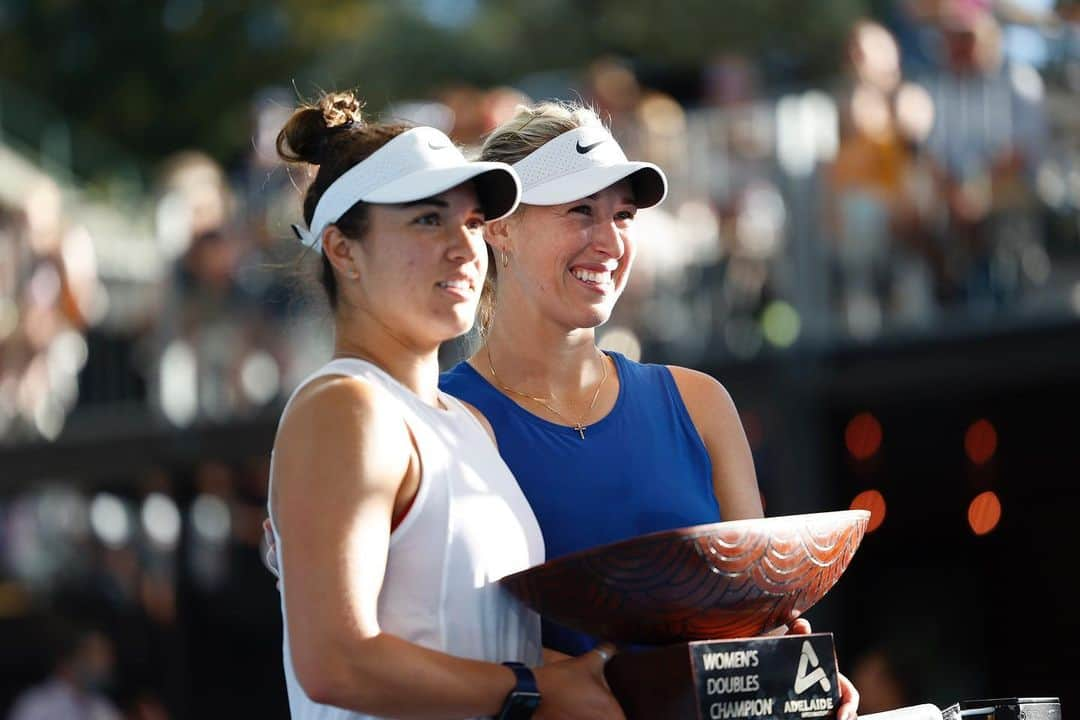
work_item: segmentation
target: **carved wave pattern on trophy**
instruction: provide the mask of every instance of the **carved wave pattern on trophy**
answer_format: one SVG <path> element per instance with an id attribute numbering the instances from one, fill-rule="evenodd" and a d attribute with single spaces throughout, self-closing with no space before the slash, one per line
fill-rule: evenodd
<path id="1" fill-rule="evenodd" d="M 651 534 L 568 555 L 503 579 L 503 584 L 523 602 L 551 620 L 593 635 L 619 642 L 663 644 L 682 641 L 753 636 L 779 626 L 808 610 L 830 590 L 849 564 L 864 535 L 870 515 L 864 511 L 842 511 L 717 523 Z"/>

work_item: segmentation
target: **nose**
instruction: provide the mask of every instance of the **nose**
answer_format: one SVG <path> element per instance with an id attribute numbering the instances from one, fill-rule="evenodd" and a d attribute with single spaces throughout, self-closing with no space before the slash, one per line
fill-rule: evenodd
<path id="1" fill-rule="evenodd" d="M 461 263 L 467 263 L 476 260 L 483 249 L 484 243 L 483 233 L 463 224 L 457 226 L 455 230 L 451 231 L 447 252 L 447 256 L 450 260 Z"/>
<path id="2" fill-rule="evenodd" d="M 614 221 L 598 222 L 592 234 L 592 246 L 614 259 L 620 259 L 625 251 L 625 240 L 623 236 L 624 229 L 618 227 Z"/>

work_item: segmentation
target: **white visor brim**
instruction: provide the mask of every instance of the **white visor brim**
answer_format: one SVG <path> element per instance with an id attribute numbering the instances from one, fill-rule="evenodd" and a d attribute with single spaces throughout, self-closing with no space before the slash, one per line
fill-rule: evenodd
<path id="1" fill-rule="evenodd" d="M 667 193 L 667 182 L 663 173 L 655 164 L 638 161 L 628 161 L 623 163 L 586 168 L 525 190 L 520 198 L 522 203 L 533 205 L 557 205 L 584 198 L 599 192 L 624 179 L 629 179 L 633 190 L 635 204 L 640 208 L 649 208 L 662 202 Z"/>
<path id="2" fill-rule="evenodd" d="M 373 204 L 393 204 L 411 202 L 432 197 L 469 181 L 474 181 L 479 202 L 487 221 L 496 220 L 512 213 L 517 206 L 520 195 L 520 183 L 516 174 L 506 164 L 487 162 L 475 162 L 463 165 L 439 168 L 424 168 L 392 181 L 369 193 L 363 200 Z"/>

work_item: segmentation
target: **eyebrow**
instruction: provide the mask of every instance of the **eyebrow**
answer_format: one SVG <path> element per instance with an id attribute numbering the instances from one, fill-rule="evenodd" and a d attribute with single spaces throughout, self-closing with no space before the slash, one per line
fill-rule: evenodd
<path id="1" fill-rule="evenodd" d="M 406 209 L 423 205 L 429 205 L 444 208 L 449 208 L 449 202 L 436 197 L 432 197 L 398 204 L 397 205 L 400 209 Z M 483 208 L 478 205 L 471 210 L 472 213 L 484 214 Z"/>
<path id="2" fill-rule="evenodd" d="M 622 197 L 619 201 L 624 204 L 629 204 L 636 205 L 636 200 L 632 195 Z M 598 200 L 598 194 L 594 193 L 589 195 L 584 198 L 589 200 L 596 201 Z"/>
<path id="3" fill-rule="evenodd" d="M 400 208 L 408 208 L 423 205 L 432 205 L 445 208 L 449 207 L 449 205 L 446 201 L 439 198 L 432 197 L 398 204 Z"/>

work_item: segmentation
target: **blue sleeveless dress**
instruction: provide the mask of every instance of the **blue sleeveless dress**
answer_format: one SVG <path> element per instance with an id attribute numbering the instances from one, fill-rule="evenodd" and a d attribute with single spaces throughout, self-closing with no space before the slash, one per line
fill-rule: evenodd
<path id="1" fill-rule="evenodd" d="M 621 384 L 616 404 L 608 415 L 586 428 L 584 441 L 575 429 L 552 423 L 526 411 L 463 361 L 441 375 L 440 389 L 477 407 L 493 425 L 501 455 L 517 479 L 539 522 L 549 560 L 575 551 L 651 532 L 720 521 L 720 513 L 713 490 L 711 461 L 667 366 L 635 363 L 618 353 L 610 352 Z M 544 646 L 577 656 L 593 647 L 596 640 L 544 620 Z"/>

